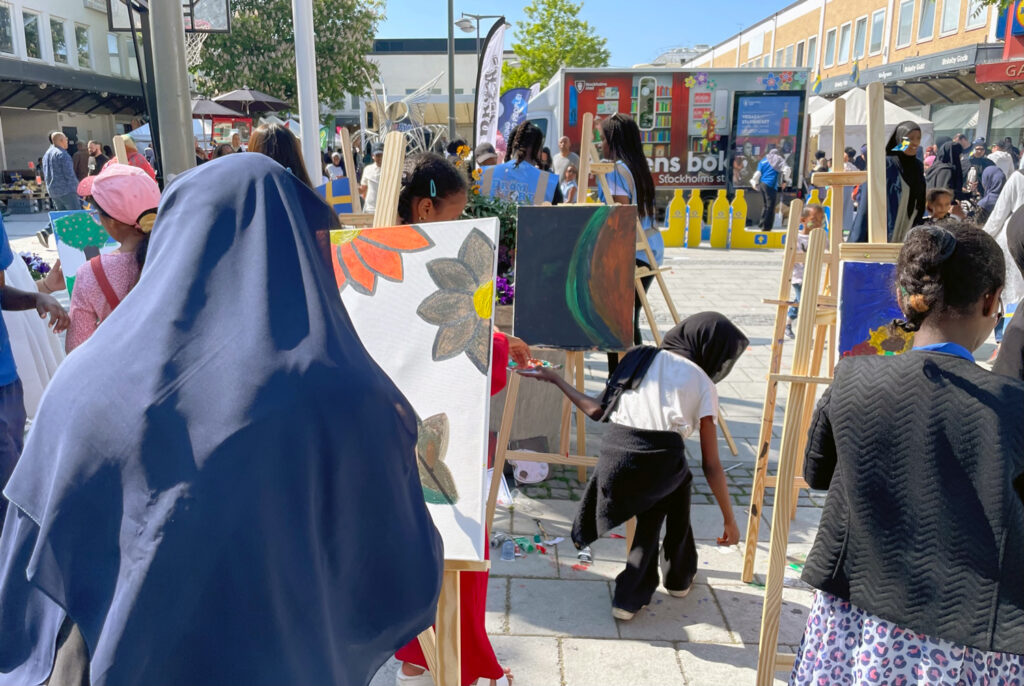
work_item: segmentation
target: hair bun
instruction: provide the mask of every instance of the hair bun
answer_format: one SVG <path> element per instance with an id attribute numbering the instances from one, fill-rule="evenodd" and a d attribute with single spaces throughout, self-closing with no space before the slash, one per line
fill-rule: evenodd
<path id="1" fill-rule="evenodd" d="M 930 224 L 917 227 L 912 231 L 921 231 L 927 234 L 930 238 L 936 242 L 938 247 L 937 264 L 941 264 L 950 258 L 955 251 L 958 243 L 956 237 L 948 230 L 940 226 Z"/>

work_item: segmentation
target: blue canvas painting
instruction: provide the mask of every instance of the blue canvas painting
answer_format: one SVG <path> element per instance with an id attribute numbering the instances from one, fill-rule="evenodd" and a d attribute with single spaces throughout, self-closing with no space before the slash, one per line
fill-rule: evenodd
<path id="1" fill-rule="evenodd" d="M 910 349 L 913 343 L 913 335 L 893 325 L 893 321 L 904 318 L 897 301 L 895 288 L 896 264 L 886 263 L 843 262 L 841 266 L 838 312 L 838 344 L 840 357 L 864 355 L 890 355 L 899 354 Z"/>

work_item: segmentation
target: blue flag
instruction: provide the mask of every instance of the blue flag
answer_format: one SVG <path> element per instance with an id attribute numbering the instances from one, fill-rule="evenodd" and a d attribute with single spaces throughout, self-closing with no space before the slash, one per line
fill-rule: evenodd
<path id="1" fill-rule="evenodd" d="M 510 137 L 511 131 L 521 123 L 526 120 L 528 112 L 528 101 L 530 97 L 530 88 L 518 88 L 508 90 L 500 96 L 499 100 L 501 107 L 498 122 L 498 129 L 507 142 Z"/>
<path id="2" fill-rule="evenodd" d="M 851 75 L 851 79 L 854 84 L 859 84 L 859 61 L 855 59 L 852 69 Z"/>
<path id="3" fill-rule="evenodd" d="M 339 214 L 352 214 L 354 210 L 351 191 L 348 178 L 339 178 L 322 185 L 315 188 L 316 192 Z"/>

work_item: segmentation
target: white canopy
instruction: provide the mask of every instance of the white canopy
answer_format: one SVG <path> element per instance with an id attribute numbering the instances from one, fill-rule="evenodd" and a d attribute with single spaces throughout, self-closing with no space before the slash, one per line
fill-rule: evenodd
<path id="1" fill-rule="evenodd" d="M 855 88 L 841 96 L 846 102 L 845 146 L 857 149 L 866 142 L 867 96 L 865 89 Z M 922 128 L 922 145 L 930 145 L 933 140 L 933 122 L 885 100 L 884 111 L 887 136 L 891 134 L 897 125 L 904 121 L 913 121 Z M 830 151 L 832 147 L 834 112 L 834 107 L 828 106 L 811 111 L 810 135 L 818 135 L 818 146 L 820 150 Z"/>
<path id="2" fill-rule="evenodd" d="M 138 147 L 140 151 L 148 144 L 152 142 L 152 135 L 150 125 L 151 124 L 147 123 L 129 132 Z M 203 121 L 200 119 L 192 119 L 193 135 L 201 142 L 205 142 L 210 137 L 204 129 Z"/>

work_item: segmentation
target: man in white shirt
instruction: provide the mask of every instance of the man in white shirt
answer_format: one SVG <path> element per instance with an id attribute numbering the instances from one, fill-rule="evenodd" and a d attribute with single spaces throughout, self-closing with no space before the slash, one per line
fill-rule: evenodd
<path id="1" fill-rule="evenodd" d="M 331 181 L 345 177 L 345 170 L 342 165 L 342 161 L 340 153 L 336 152 L 332 156 L 332 163 L 326 166 L 326 174 L 329 180 Z"/>
<path id="2" fill-rule="evenodd" d="M 997 142 L 992 144 L 992 151 L 987 157 L 998 166 L 1004 173 L 1008 179 L 1014 170 L 1012 154 L 1007 150 L 1003 149 L 1001 143 Z"/>
<path id="3" fill-rule="evenodd" d="M 577 154 L 570 152 L 570 140 L 566 135 L 559 139 L 558 145 L 559 149 L 558 154 L 554 155 L 552 161 L 552 171 L 558 175 L 560 181 L 562 180 L 565 170 L 571 165 L 579 169 L 580 160 Z"/>
<path id="4" fill-rule="evenodd" d="M 374 144 L 372 149 L 373 163 L 364 169 L 360 183 L 360 193 L 364 198 L 363 208 L 365 213 L 372 213 L 375 211 L 376 199 L 380 177 L 384 146 L 379 142 Z"/>

